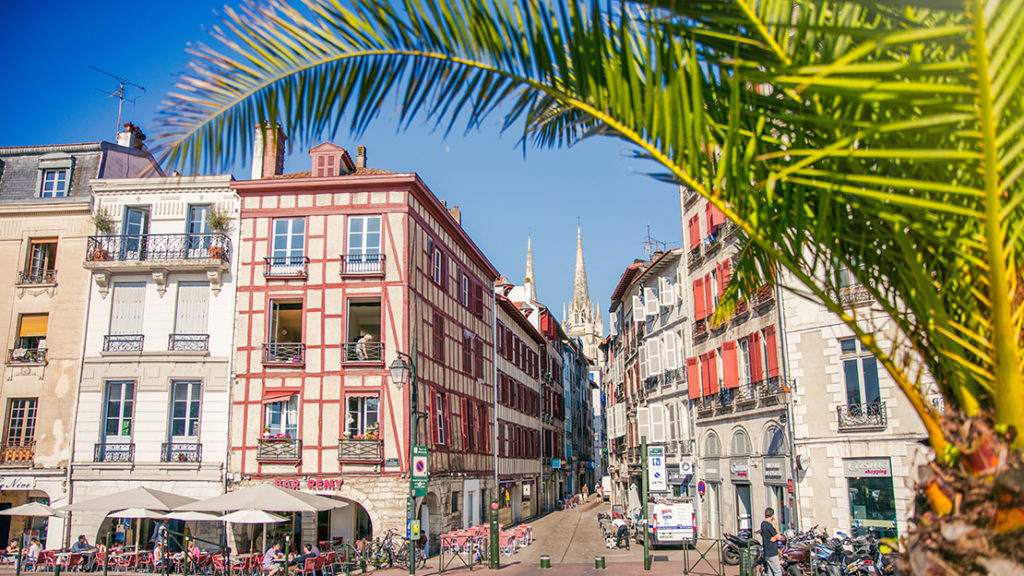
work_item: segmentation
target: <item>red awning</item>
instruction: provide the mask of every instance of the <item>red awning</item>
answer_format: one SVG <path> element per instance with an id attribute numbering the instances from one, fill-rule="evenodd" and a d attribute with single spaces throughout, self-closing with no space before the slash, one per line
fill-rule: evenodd
<path id="1" fill-rule="evenodd" d="M 297 394 L 296 392 L 273 392 L 271 393 L 266 393 L 264 397 L 262 398 L 261 403 L 266 404 L 283 401 Z"/>

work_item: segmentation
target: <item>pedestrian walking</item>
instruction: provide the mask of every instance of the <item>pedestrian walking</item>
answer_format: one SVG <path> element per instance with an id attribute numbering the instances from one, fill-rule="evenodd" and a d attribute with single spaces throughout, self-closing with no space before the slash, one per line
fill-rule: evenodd
<path id="1" fill-rule="evenodd" d="M 763 551 L 767 568 L 767 576 L 782 576 L 782 570 L 781 566 L 778 542 L 780 538 L 777 527 L 773 508 L 769 507 L 765 511 L 765 519 L 761 522 L 760 530 L 763 543 Z"/>
<path id="2" fill-rule="evenodd" d="M 588 500 L 589 496 L 589 489 L 588 487 L 585 483 L 582 489 L 582 498 L 585 503 Z"/>

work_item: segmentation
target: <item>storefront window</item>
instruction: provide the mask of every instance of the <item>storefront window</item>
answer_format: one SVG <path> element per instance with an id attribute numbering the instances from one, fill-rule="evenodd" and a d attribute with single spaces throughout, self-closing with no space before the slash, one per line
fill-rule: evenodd
<path id="1" fill-rule="evenodd" d="M 853 528 L 875 529 L 880 537 L 898 538 L 893 483 L 891 477 L 861 477 L 859 478 L 849 478 L 849 492 L 851 515 L 851 524 Z"/>

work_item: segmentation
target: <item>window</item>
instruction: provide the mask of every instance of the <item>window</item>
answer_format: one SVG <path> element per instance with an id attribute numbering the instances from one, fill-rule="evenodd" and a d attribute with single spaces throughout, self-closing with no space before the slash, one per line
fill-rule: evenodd
<path id="1" fill-rule="evenodd" d="M 44 239 L 34 239 L 30 241 L 26 265 L 19 283 L 30 284 L 54 283 L 55 263 L 57 244 L 57 238 L 48 238 Z"/>
<path id="2" fill-rule="evenodd" d="M 378 438 L 379 430 L 379 397 L 348 397 L 347 402 L 346 424 L 345 429 L 347 438 L 364 439 Z"/>
<path id="3" fill-rule="evenodd" d="M 740 365 L 738 369 L 739 377 L 739 383 L 741 387 L 747 387 L 753 380 L 751 373 L 751 366 L 749 349 L 747 340 L 742 338 L 738 340 L 739 356 Z"/>
<path id="4" fill-rule="evenodd" d="M 14 352 L 14 357 L 20 359 L 19 357 L 36 353 L 37 351 L 46 349 L 46 343 L 48 324 L 48 314 L 23 314 L 19 316 L 19 329 Z"/>
<path id="5" fill-rule="evenodd" d="M 23 399 L 10 399 L 9 404 L 4 442 L 5 450 L 3 461 L 8 461 L 7 448 L 30 447 L 34 444 L 34 432 L 37 410 L 37 398 L 25 398 Z"/>
<path id="6" fill-rule="evenodd" d="M 488 427 L 487 408 L 486 404 L 481 403 L 477 405 L 478 414 L 477 419 L 478 433 L 478 443 L 481 451 L 487 451 L 490 447 L 489 442 Z"/>
<path id="7" fill-rule="evenodd" d="M 463 272 L 460 277 L 460 301 L 464 306 L 469 307 L 470 305 L 470 284 L 469 277 Z"/>
<path id="8" fill-rule="evenodd" d="M 171 425 L 170 434 L 172 440 L 196 441 L 199 435 L 201 396 L 201 382 L 193 380 L 188 381 L 172 381 Z"/>
<path id="9" fill-rule="evenodd" d="M 483 378 L 484 374 L 484 362 L 483 343 L 482 339 L 476 338 L 478 339 L 474 339 L 475 350 L 474 367 L 474 376 L 478 378 Z"/>
<path id="10" fill-rule="evenodd" d="M 444 321 L 440 313 L 435 311 L 433 314 L 432 332 L 433 336 L 433 356 L 435 359 L 443 362 L 445 358 L 444 347 L 445 342 L 444 333 Z"/>
<path id="11" fill-rule="evenodd" d="M 208 258 L 213 241 L 209 224 L 209 215 L 212 208 L 208 203 L 198 205 L 189 205 L 186 224 L 186 231 L 188 235 L 186 251 L 189 258 Z"/>
<path id="12" fill-rule="evenodd" d="M 462 364 L 463 372 L 470 373 L 472 369 L 473 359 L 473 342 L 474 338 L 472 334 L 464 330 L 463 339 Z"/>
<path id="13" fill-rule="evenodd" d="M 475 407 L 473 402 L 466 398 L 463 398 L 462 403 L 463 444 L 463 450 L 471 452 L 477 450 L 476 435 L 477 432 L 475 420 Z"/>
<path id="14" fill-rule="evenodd" d="M 361 298 L 348 300 L 347 319 L 347 333 L 344 360 L 351 362 L 379 362 L 383 360 L 383 353 L 381 322 L 381 307 L 380 298 Z"/>
<path id="15" fill-rule="evenodd" d="M 174 331 L 174 335 L 206 336 L 208 332 L 208 315 L 210 287 L 209 282 L 191 281 L 179 281 L 178 286 Z"/>
<path id="16" fill-rule="evenodd" d="M 114 284 L 111 306 L 111 315 L 109 332 L 105 339 L 104 351 L 141 351 L 143 347 L 143 319 L 146 284 L 142 282 L 118 282 Z"/>
<path id="17" fill-rule="evenodd" d="M 435 393 L 432 408 L 433 432 L 433 440 L 435 445 L 448 445 L 448 422 L 447 417 L 448 413 L 447 398 L 445 394 L 439 393 Z"/>
<path id="18" fill-rule="evenodd" d="M 270 320 L 267 338 L 265 360 L 269 362 L 300 363 L 304 360 L 304 348 L 302 342 L 303 302 L 293 300 L 271 300 L 270 305 Z"/>
<path id="19" fill-rule="evenodd" d="M 134 381 L 107 381 L 105 404 L 103 433 L 105 441 L 116 441 L 128 442 L 132 435 L 132 425 L 134 398 Z"/>
<path id="20" fill-rule="evenodd" d="M 737 430 L 732 437 L 732 448 L 731 455 L 749 455 L 751 452 L 751 447 L 748 435 L 742 430 Z"/>
<path id="21" fill-rule="evenodd" d="M 431 266 L 431 276 L 434 282 L 444 288 L 444 253 L 437 247 L 433 248 Z"/>
<path id="22" fill-rule="evenodd" d="M 264 428 L 264 438 L 296 438 L 298 418 L 297 395 L 291 395 L 284 398 L 275 398 L 269 401 L 265 401 Z"/>
<path id="23" fill-rule="evenodd" d="M 378 258 L 381 253 L 381 215 L 373 216 L 351 216 L 348 220 L 348 234 L 347 251 L 350 261 L 354 259 L 367 262 L 371 260 L 379 262 Z"/>
<path id="24" fill-rule="evenodd" d="M 851 406 L 858 406 L 862 404 L 876 404 L 880 402 L 880 394 L 877 363 L 874 357 L 866 353 L 855 338 L 840 339 L 840 349 L 844 357 L 843 364 L 847 404 Z"/>
<path id="25" fill-rule="evenodd" d="M 294 218 L 274 219 L 272 225 L 272 245 L 269 266 L 269 270 L 272 275 L 294 275 L 305 272 L 304 263 L 305 218 Z"/>
<path id="26" fill-rule="evenodd" d="M 39 194 L 43 198 L 63 197 L 67 195 L 68 187 L 68 182 L 70 169 L 66 168 L 59 168 L 55 169 L 44 169 L 42 175 L 42 186 Z"/>

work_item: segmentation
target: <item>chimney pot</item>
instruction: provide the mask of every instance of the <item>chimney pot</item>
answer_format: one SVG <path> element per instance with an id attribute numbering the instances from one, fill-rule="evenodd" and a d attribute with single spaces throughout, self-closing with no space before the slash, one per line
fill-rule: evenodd
<path id="1" fill-rule="evenodd" d="M 282 129 L 278 126 L 270 128 L 258 123 L 255 130 L 252 173 L 252 179 L 264 179 L 283 174 L 284 148 L 287 139 Z"/>
<path id="2" fill-rule="evenodd" d="M 357 152 L 356 156 L 355 163 L 357 169 L 366 167 L 366 147 L 360 144 L 357 148 Z"/>

